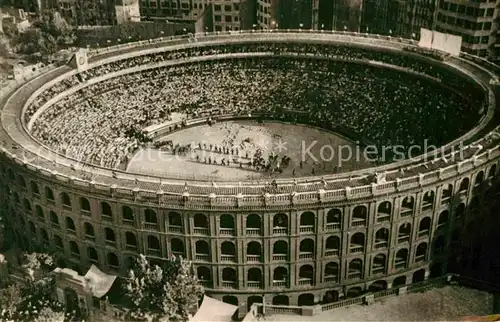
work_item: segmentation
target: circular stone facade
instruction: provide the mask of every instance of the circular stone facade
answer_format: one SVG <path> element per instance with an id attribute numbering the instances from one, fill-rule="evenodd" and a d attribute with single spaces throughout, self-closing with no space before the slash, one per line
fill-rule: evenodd
<path id="1" fill-rule="evenodd" d="M 451 246 L 488 211 L 487 197 L 495 193 L 500 154 L 494 114 L 497 98 L 490 82 L 494 75 L 466 58 L 446 57 L 442 60 L 415 53 L 412 41 L 347 34 L 282 32 L 199 36 L 195 39 L 177 39 L 139 44 L 93 54 L 86 72 L 67 66 L 59 67 L 23 85 L 3 101 L 1 137 L 3 142 L 0 169 L 2 199 L 7 206 L 3 215 L 12 229 L 17 242 L 25 248 L 44 246 L 58 250 L 63 255 L 60 264 L 82 271 L 95 264 L 105 271 L 125 273 L 132 257 L 141 252 L 160 264 L 163 258 L 179 254 L 193 261 L 196 271 L 208 294 L 239 306 L 242 315 L 253 302 L 265 300 L 274 304 L 308 305 L 356 296 L 367 290 L 389 289 L 421 280 L 445 272 Z M 415 157 L 344 173 L 292 178 L 276 178 L 274 182 L 230 181 L 204 181 L 197 178 L 163 178 L 123 171 L 118 168 L 120 157 L 107 150 L 97 153 L 94 148 L 107 144 L 107 123 L 78 119 L 84 131 L 61 123 L 78 124 L 63 116 L 74 107 L 91 100 L 88 94 L 105 95 L 108 90 L 124 90 L 120 86 L 109 88 L 112 79 L 138 77 L 138 84 L 158 70 L 216 61 L 254 61 L 259 59 L 320 62 L 327 65 L 358 64 L 364 70 L 379 69 L 438 83 L 450 93 L 462 93 L 469 105 L 456 106 L 455 114 L 472 111 L 458 131 L 444 130 L 436 140 L 442 148 Z M 389 144 L 387 127 L 410 112 L 401 109 L 388 123 L 362 128 L 344 123 L 331 130 L 359 136 L 377 147 Z M 271 119 L 286 120 L 295 114 L 284 110 L 256 111 Z M 157 127 L 153 134 L 159 137 L 176 130 L 182 123 Z M 188 122 L 206 122 L 207 115 L 198 119 L 191 117 Z M 100 128 L 85 137 L 86 128 Z M 454 113 L 441 109 L 440 114 L 449 117 Z M 382 115 L 387 107 L 374 104 Z M 128 113 L 132 106 L 123 106 L 123 113 Z M 361 92 L 352 100 L 366 98 Z M 432 123 L 434 116 L 421 116 Z M 325 115 L 310 113 L 318 120 Z M 116 118 L 116 106 L 109 120 Z M 101 142 L 94 136 L 102 133 Z M 238 116 L 223 114 L 220 118 Z"/>

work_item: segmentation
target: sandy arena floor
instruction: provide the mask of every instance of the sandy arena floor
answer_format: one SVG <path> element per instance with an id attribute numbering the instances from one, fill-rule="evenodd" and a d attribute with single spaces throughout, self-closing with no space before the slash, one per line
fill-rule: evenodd
<path id="1" fill-rule="evenodd" d="M 446 287 L 430 290 L 423 293 L 414 293 L 391 298 L 376 303 L 370 306 L 354 306 L 347 308 L 342 308 L 311 317 L 280 315 L 266 316 L 265 321 L 456 321 L 463 320 L 464 317 L 488 315 L 492 314 L 493 308 L 493 298 L 491 294 L 471 289 L 455 286 L 446 286 Z"/>
<path id="2" fill-rule="evenodd" d="M 293 176 L 295 171 L 295 176 L 308 176 L 313 174 L 317 175 L 354 170 L 370 166 L 373 163 L 362 156 L 362 150 L 357 149 L 355 143 L 333 133 L 305 126 L 288 124 L 276 122 L 267 122 L 260 124 L 255 121 L 231 121 L 216 124 L 212 126 L 204 125 L 187 129 L 165 136 L 160 140 L 170 140 L 175 144 L 186 145 L 190 144 L 195 147 L 194 151 L 184 156 L 175 156 L 171 153 L 154 149 L 144 149 L 135 154 L 127 166 L 127 170 L 132 172 L 190 179 L 215 180 L 255 180 L 273 177 L 280 178 Z M 257 149 L 262 150 L 265 160 L 269 154 L 274 152 L 278 157 L 287 156 L 291 159 L 289 166 L 280 174 L 271 174 L 244 166 L 239 168 L 239 160 L 244 163 L 249 162 Z M 239 155 L 230 155 L 207 151 L 203 149 L 203 144 L 222 146 L 239 149 Z M 217 159 L 218 165 L 204 163 L 204 158 Z M 231 160 L 229 166 L 220 164 L 223 158 Z M 300 160 L 304 161 L 301 169 Z M 198 149 L 201 143 L 202 150 Z"/>

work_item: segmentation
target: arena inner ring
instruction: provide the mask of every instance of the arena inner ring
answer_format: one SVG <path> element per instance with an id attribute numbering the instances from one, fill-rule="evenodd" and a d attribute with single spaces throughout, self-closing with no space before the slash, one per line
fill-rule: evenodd
<path id="1" fill-rule="evenodd" d="M 64 252 L 60 264 L 82 271 L 94 263 L 104 270 L 124 273 L 131 257 L 141 251 L 156 261 L 171 255 L 181 255 L 193 260 L 199 276 L 209 294 L 240 306 L 241 315 L 253 302 L 265 300 L 274 304 L 306 305 L 355 296 L 368 290 L 382 289 L 419 281 L 446 271 L 448 246 L 459 238 L 462 230 L 476 223 L 479 213 L 487 212 L 488 206 L 483 200 L 498 189 L 494 182 L 498 176 L 499 138 L 495 115 L 497 94 L 490 82 L 496 75 L 469 59 L 448 56 L 439 59 L 418 54 L 412 41 L 377 36 L 340 33 L 254 32 L 219 35 L 204 35 L 135 46 L 92 56 L 85 72 L 69 66 L 59 67 L 21 86 L 4 101 L 2 112 L 1 192 L 8 207 L 5 218 L 11 223 L 18 243 L 27 248 L 43 245 Z M 461 136 L 445 144 L 435 155 L 421 155 L 411 159 L 344 173 L 290 178 L 276 178 L 271 186 L 269 182 L 196 180 L 149 176 L 84 163 L 53 151 L 29 134 L 37 114 L 78 90 L 117 76 L 176 63 L 175 60 L 210 60 L 215 56 L 264 56 L 261 45 L 266 47 L 265 56 L 333 56 L 337 61 L 355 60 L 383 66 L 399 55 L 435 66 L 442 66 L 480 86 L 485 96 L 483 112 L 479 122 Z M 59 92 L 49 88 L 77 75 L 84 78 Z M 163 56 L 162 60 L 151 58 L 145 66 L 138 57 Z M 371 51 L 387 54 L 388 58 L 374 60 Z M 323 48 L 338 47 L 333 53 L 321 53 Z M 41 103 L 36 102 L 43 93 L 48 93 Z M 451 78 L 450 87 L 461 85 Z M 199 52 L 204 48 L 212 50 L 209 54 Z M 249 47 L 239 53 L 234 48 Z M 38 109 L 29 111 L 30 106 L 38 105 Z M 356 58 L 344 56 L 351 51 Z M 279 46 L 288 46 L 283 54 Z"/>

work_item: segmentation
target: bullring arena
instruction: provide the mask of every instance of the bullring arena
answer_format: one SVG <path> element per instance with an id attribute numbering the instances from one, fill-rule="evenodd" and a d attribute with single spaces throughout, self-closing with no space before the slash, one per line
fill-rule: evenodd
<path id="1" fill-rule="evenodd" d="M 56 68 L 19 87 L 4 103 L 2 112 L 0 186 L 17 242 L 27 248 L 41 244 L 65 254 L 58 264 L 84 273 L 93 263 L 104 271 L 125 274 L 132 257 L 142 252 L 160 265 L 163 258 L 178 254 L 193 261 L 198 277 L 209 295 L 238 306 L 242 316 L 253 303 L 265 301 L 277 305 L 315 305 L 418 282 L 446 273 L 451 247 L 480 225 L 481 217 L 493 215 L 486 200 L 498 192 L 498 163 L 500 155 L 494 70 L 473 58 L 420 53 L 411 40 L 343 33 L 282 32 L 246 32 L 168 39 L 89 53 L 87 66 L 76 62 Z M 325 144 L 330 152 L 346 146 L 364 151 L 359 158 L 325 157 Z M 428 143 L 440 149 L 425 151 L 420 148 Z M 384 153 L 384 147 L 400 147 Z M 317 141 L 309 151 L 302 148 Z"/>

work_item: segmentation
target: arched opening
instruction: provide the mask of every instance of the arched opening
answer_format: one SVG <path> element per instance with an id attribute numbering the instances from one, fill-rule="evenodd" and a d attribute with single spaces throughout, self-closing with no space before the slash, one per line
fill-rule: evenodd
<path id="1" fill-rule="evenodd" d="M 453 191 L 453 185 L 449 184 L 449 185 L 443 187 L 442 193 L 442 197 L 441 200 L 442 204 L 447 203 L 451 198 Z"/>
<path id="2" fill-rule="evenodd" d="M 374 244 L 375 249 L 385 248 L 388 246 L 389 238 L 389 229 L 387 228 L 381 228 L 377 230 L 375 236 L 375 246 Z"/>
<path id="3" fill-rule="evenodd" d="M 236 306 L 238 306 L 238 298 L 235 296 L 225 295 L 222 299 L 224 303 L 230 304 Z"/>
<path id="4" fill-rule="evenodd" d="M 222 274 L 222 281 L 226 283 L 228 283 L 232 285 L 236 283 L 237 281 L 237 275 L 236 270 L 232 268 L 227 267 L 223 269 Z"/>
<path id="5" fill-rule="evenodd" d="M 40 228 L 40 233 L 42 241 L 42 243 L 44 247 L 48 247 L 49 245 L 49 237 L 47 232 L 44 228 Z"/>
<path id="6" fill-rule="evenodd" d="M 197 255 L 204 255 L 208 256 L 210 254 L 210 250 L 209 246 L 207 242 L 202 240 L 200 240 L 196 242 L 195 246 L 195 250 Z"/>
<path id="7" fill-rule="evenodd" d="M 474 214 L 479 211 L 480 207 L 480 202 L 478 196 L 474 196 L 471 200 L 469 206 L 470 209 Z"/>
<path id="8" fill-rule="evenodd" d="M 150 236 L 147 237 L 147 241 L 148 255 L 156 256 L 160 256 L 161 255 L 160 250 L 160 243 L 158 238 L 150 235 Z"/>
<path id="9" fill-rule="evenodd" d="M 95 232 L 93 227 L 90 223 L 86 222 L 84 224 L 84 233 L 86 238 L 93 239 L 95 238 Z"/>
<path id="10" fill-rule="evenodd" d="M 281 241 L 276 241 L 273 246 L 273 260 L 287 260 L 288 254 L 288 245 L 286 241 L 279 240 Z"/>
<path id="11" fill-rule="evenodd" d="M 47 187 L 45 189 L 45 195 L 46 199 L 53 202 L 55 201 L 53 191 L 51 188 Z"/>
<path id="12" fill-rule="evenodd" d="M 346 298 L 355 298 L 361 296 L 363 293 L 363 291 L 361 287 L 351 287 L 353 288 L 349 288 L 346 293 Z"/>
<path id="13" fill-rule="evenodd" d="M 90 204 L 87 198 L 81 197 L 80 200 L 80 207 L 81 211 L 88 212 L 90 212 L 91 211 Z"/>
<path id="14" fill-rule="evenodd" d="M 387 282 L 384 280 L 378 280 L 369 285 L 369 291 L 374 293 L 377 292 L 382 291 L 387 289 Z"/>
<path id="15" fill-rule="evenodd" d="M 260 287 L 262 282 L 262 273 L 260 269 L 258 268 L 250 268 L 248 271 L 247 276 L 248 286 L 251 287 Z"/>
<path id="16" fill-rule="evenodd" d="M 408 259 L 408 249 L 403 248 L 403 249 L 398 250 L 395 257 L 395 268 L 398 269 L 406 268 L 407 267 Z"/>
<path id="17" fill-rule="evenodd" d="M 71 208 L 71 202 L 70 198 L 68 194 L 64 192 L 62 192 L 61 195 L 61 200 L 63 207 L 67 209 Z"/>
<path id="18" fill-rule="evenodd" d="M 338 291 L 334 290 L 332 290 L 326 292 L 323 298 L 323 304 L 333 303 L 338 301 L 339 299 L 339 295 Z"/>
<path id="19" fill-rule="evenodd" d="M 437 228 L 441 228 L 445 227 L 448 222 L 449 216 L 449 211 L 447 210 L 445 210 L 441 212 L 439 216 Z"/>
<path id="20" fill-rule="evenodd" d="M 137 250 L 137 239 L 135 234 L 131 232 L 126 232 L 125 234 L 126 248 L 129 250 Z"/>
<path id="21" fill-rule="evenodd" d="M 26 183 L 25 179 L 21 176 L 19 174 L 18 179 L 18 183 L 21 187 L 26 188 Z"/>
<path id="22" fill-rule="evenodd" d="M 106 243 L 112 245 L 116 244 L 116 237 L 114 232 L 111 228 L 107 227 L 105 229 L 105 239 Z"/>
<path id="23" fill-rule="evenodd" d="M 430 232 L 431 222 L 431 221 L 430 217 L 426 217 L 422 219 L 421 220 L 419 224 L 419 230 L 418 235 L 419 237 L 428 236 Z"/>
<path id="24" fill-rule="evenodd" d="M 211 273 L 210 269 L 204 266 L 200 266 L 198 267 L 197 268 L 197 277 L 198 279 L 202 284 L 210 282 L 212 280 L 211 277 Z"/>
<path id="25" fill-rule="evenodd" d="M 384 254 L 378 254 L 373 258 L 372 269 L 372 274 L 382 274 L 386 272 L 387 258 L 388 257 Z"/>
<path id="26" fill-rule="evenodd" d="M 352 222 L 352 226 L 362 226 L 366 225 L 367 219 L 367 210 L 366 206 L 363 206 L 359 205 L 361 206 L 357 206 L 353 209 Z"/>
<path id="27" fill-rule="evenodd" d="M 61 250 L 65 249 L 64 248 L 63 242 L 61 237 L 57 235 L 54 235 L 54 244 L 57 249 Z"/>
<path id="28" fill-rule="evenodd" d="M 314 270 L 312 266 L 310 265 L 304 265 L 300 267 L 299 272 L 299 285 L 311 285 L 313 284 L 314 274 Z"/>
<path id="29" fill-rule="evenodd" d="M 415 262 L 421 262 L 426 260 L 428 246 L 426 242 L 422 242 L 424 243 L 421 243 L 417 246 L 415 258 Z"/>
<path id="30" fill-rule="evenodd" d="M 412 278 L 412 283 L 414 283 L 423 282 L 425 279 L 425 269 L 421 269 L 414 272 Z"/>
<path id="31" fill-rule="evenodd" d="M 79 248 L 75 241 L 70 241 L 69 244 L 71 256 L 79 259 L 80 257 L 80 253 Z"/>
<path id="32" fill-rule="evenodd" d="M 475 180 L 475 186 L 478 186 L 482 184 L 484 180 L 484 173 L 485 172 L 481 171 L 477 173 Z"/>
<path id="33" fill-rule="evenodd" d="M 352 236 L 350 240 L 350 253 L 362 252 L 364 251 L 365 243 L 365 235 L 362 233 L 358 232 L 353 235 Z"/>
<path id="34" fill-rule="evenodd" d="M 40 193 L 39 188 L 37 183 L 33 181 L 31 181 L 30 184 L 32 194 L 36 197 L 38 197 Z"/>
<path id="35" fill-rule="evenodd" d="M 381 222 L 388 221 L 390 220 L 390 216 L 392 211 L 392 206 L 390 202 L 388 201 L 382 201 L 384 202 L 380 203 L 377 209 L 377 222 Z"/>
<path id="36" fill-rule="evenodd" d="M 183 241 L 177 238 L 173 238 L 170 243 L 171 249 L 172 254 L 177 257 L 181 257 L 185 258 L 185 246 Z"/>
<path id="37" fill-rule="evenodd" d="M 461 182 L 459 188 L 459 192 L 466 192 L 468 190 L 469 186 L 469 180 L 468 178 L 464 178 Z"/>
<path id="38" fill-rule="evenodd" d="M 168 213 L 169 223 L 169 230 L 174 232 L 181 233 L 182 231 L 183 224 L 182 223 L 182 219 L 180 214 L 176 212 L 170 212 Z"/>
<path id="39" fill-rule="evenodd" d="M 247 235 L 260 235 L 262 227 L 262 221 L 260 216 L 255 214 L 251 214 L 247 216 L 246 221 L 246 225 Z"/>
<path id="40" fill-rule="evenodd" d="M 288 217 L 286 214 L 282 213 L 277 213 L 273 218 L 273 232 L 276 234 L 286 234 L 288 231 Z"/>
<path id="41" fill-rule="evenodd" d="M 220 218 L 220 228 L 223 229 L 230 230 L 234 230 L 235 225 L 233 216 L 228 214 L 223 214 Z"/>
<path id="42" fill-rule="evenodd" d="M 157 216 L 156 212 L 150 209 L 146 209 L 144 215 L 145 213 L 145 222 L 150 225 L 157 225 L 158 221 L 157 220 Z"/>
<path id="43" fill-rule="evenodd" d="M 406 285 L 406 276 L 402 275 L 404 276 L 399 276 L 395 278 L 392 284 L 392 287 L 395 288 L 400 287 Z"/>
<path id="44" fill-rule="evenodd" d="M 194 220 L 193 218 L 194 224 L 194 228 L 207 229 L 208 231 L 209 226 L 208 219 L 206 215 L 199 213 L 198 213 L 194 215 Z"/>
<path id="45" fill-rule="evenodd" d="M 314 295 L 309 293 L 305 293 L 307 294 L 303 294 L 299 295 L 298 300 L 298 306 L 311 306 L 315 304 L 314 301 Z"/>
<path id="46" fill-rule="evenodd" d="M 287 284 L 288 272 L 286 268 L 284 267 L 278 267 L 274 269 L 273 274 L 273 286 L 286 286 Z"/>
<path id="47" fill-rule="evenodd" d="M 431 191 L 428 191 L 424 194 L 422 202 L 422 210 L 428 210 L 432 208 L 434 204 L 435 195 L 434 191 L 430 190 Z"/>
<path id="48" fill-rule="evenodd" d="M 326 220 L 327 224 L 327 226 L 326 226 L 328 230 L 339 229 L 341 228 L 341 223 L 342 213 L 340 209 L 332 209 L 328 211 Z"/>
<path id="49" fill-rule="evenodd" d="M 411 224 L 409 223 L 404 223 L 399 227 L 398 234 L 398 243 L 400 243 L 409 242 L 411 238 Z"/>
<path id="50" fill-rule="evenodd" d="M 23 198 L 23 203 L 25 211 L 27 212 L 31 212 L 32 210 L 31 203 L 25 198 L 24 200 Z"/>
<path id="51" fill-rule="evenodd" d="M 128 224 L 130 224 L 129 225 L 134 223 L 135 219 L 133 210 L 129 207 L 127 206 L 123 206 L 122 209 L 122 215 L 123 223 Z"/>
<path id="52" fill-rule="evenodd" d="M 445 239 L 443 235 L 440 235 L 435 239 L 434 244 L 433 251 L 434 255 L 438 255 L 442 253 L 444 251 L 445 243 Z"/>
<path id="53" fill-rule="evenodd" d="M 35 238 L 36 238 L 37 233 L 36 228 L 33 222 L 29 221 L 30 231 L 32 236 L 30 237 Z"/>
<path id="54" fill-rule="evenodd" d="M 71 231 L 74 232 L 76 232 L 76 229 L 73 219 L 69 217 L 66 217 L 66 228 Z"/>
<path id="55" fill-rule="evenodd" d="M 363 274 L 363 263 L 361 259 L 354 259 L 352 260 L 351 260 L 348 266 L 348 279 L 358 279 L 362 278 Z"/>
<path id="56" fill-rule="evenodd" d="M 101 214 L 103 218 L 104 219 L 110 221 L 108 220 L 112 220 L 112 210 L 110 205 L 106 202 L 101 202 Z"/>
<path id="57" fill-rule="evenodd" d="M 339 255 L 340 249 L 340 238 L 337 236 L 331 236 L 327 238 L 325 245 L 325 256 L 334 256 Z"/>
<path id="58" fill-rule="evenodd" d="M 284 295 L 276 295 L 278 296 L 274 296 L 272 300 L 272 305 L 276 305 L 287 306 L 289 305 L 289 297 Z"/>
<path id="59" fill-rule="evenodd" d="M 262 298 L 261 296 L 249 296 L 248 298 L 248 302 L 247 311 L 251 311 L 250 310 L 253 304 L 258 303 L 263 303 Z"/>
<path id="60" fill-rule="evenodd" d="M 313 240 L 308 238 L 309 239 L 304 239 L 300 242 L 299 249 L 299 257 L 300 259 L 313 258 L 314 256 L 314 242 Z"/>
<path id="61" fill-rule="evenodd" d="M 326 282 L 338 282 L 339 274 L 339 264 L 335 262 L 330 262 L 325 265 L 324 274 L 325 283 Z"/>
<path id="62" fill-rule="evenodd" d="M 262 252 L 262 248 L 261 244 L 255 241 L 251 241 L 253 242 L 248 243 L 247 248 L 247 261 L 252 262 L 259 261 L 261 260 Z"/>
<path id="63" fill-rule="evenodd" d="M 496 164 L 493 164 L 490 168 L 488 172 L 488 178 L 492 178 L 496 176 L 496 172 L 497 168 Z"/>
<path id="64" fill-rule="evenodd" d="M 65 305 L 65 307 L 67 312 L 75 312 L 76 317 L 77 316 L 81 316 L 81 312 L 76 291 L 68 287 L 64 289 Z"/>
<path id="65" fill-rule="evenodd" d="M 402 200 L 401 207 L 401 215 L 402 217 L 412 215 L 412 214 L 414 210 L 414 197 L 412 196 L 407 196 Z"/>
<path id="66" fill-rule="evenodd" d="M 59 227 L 59 222 L 58 217 L 55 212 L 51 211 L 50 210 L 49 214 L 51 222 L 53 227 Z"/>
<path id="67" fill-rule="evenodd" d="M 115 269 L 119 267 L 119 261 L 117 255 L 114 253 L 108 253 L 107 256 L 107 260 L 108 266 Z"/>
<path id="68" fill-rule="evenodd" d="M 88 247 L 87 250 L 87 255 L 89 259 L 90 262 L 94 263 L 98 263 L 99 259 L 98 258 L 98 254 L 95 248 L 93 247 Z"/>
<path id="69" fill-rule="evenodd" d="M 301 214 L 300 219 L 300 232 L 310 232 L 314 231 L 315 223 L 315 214 L 311 212 L 305 212 Z"/>
<path id="70" fill-rule="evenodd" d="M 224 261 L 233 261 L 235 258 L 236 252 L 236 248 L 233 242 L 226 241 L 221 244 L 221 259 Z"/>

